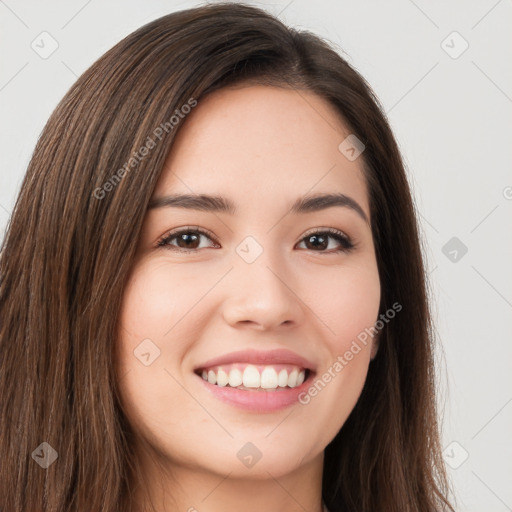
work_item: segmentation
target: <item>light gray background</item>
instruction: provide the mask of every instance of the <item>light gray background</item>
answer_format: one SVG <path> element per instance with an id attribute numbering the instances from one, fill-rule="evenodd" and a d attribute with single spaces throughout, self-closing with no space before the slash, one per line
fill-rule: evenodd
<path id="1" fill-rule="evenodd" d="M 512 512 L 512 378 L 511 373 L 512 351 L 512 185 L 510 136 L 512 132 L 512 50 L 511 37 L 512 5 L 510 0 L 458 1 L 395 0 L 384 2 L 287 0 L 252 2 L 279 16 L 286 23 L 312 31 L 331 40 L 371 84 L 384 105 L 404 155 L 421 220 L 432 287 L 432 299 L 439 337 L 445 352 L 438 355 L 440 404 L 443 411 L 443 445 L 460 512 Z M 196 1 L 129 0 L 37 1 L 0 0 L 0 156 L 0 234 L 4 231 L 30 157 L 39 134 L 56 104 L 82 72 L 109 48 L 138 27 L 169 12 L 199 5 Z M 45 30 L 58 42 L 58 49 L 45 60 L 31 48 L 32 42 L 50 48 L 50 39 L 40 40 Z"/>

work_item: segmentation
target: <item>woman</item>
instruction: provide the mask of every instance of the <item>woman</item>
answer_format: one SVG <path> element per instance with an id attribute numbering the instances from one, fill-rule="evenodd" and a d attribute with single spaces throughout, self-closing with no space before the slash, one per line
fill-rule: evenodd
<path id="1" fill-rule="evenodd" d="M 218 3 L 174 13 L 149 23 L 121 41 L 83 74 L 57 107 L 38 141 L 6 234 L 0 260 L 1 436 L 0 511 L 212 511 L 222 510 L 428 511 L 451 510 L 440 451 L 433 375 L 432 332 L 416 216 L 399 151 L 379 104 L 364 79 L 324 42 L 310 33 L 294 31 L 263 11 L 247 5 Z"/>

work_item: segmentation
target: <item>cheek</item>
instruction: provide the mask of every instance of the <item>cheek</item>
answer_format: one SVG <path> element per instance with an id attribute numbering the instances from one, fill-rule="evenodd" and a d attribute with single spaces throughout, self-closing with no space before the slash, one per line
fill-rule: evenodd
<path id="1" fill-rule="evenodd" d="M 123 348 L 132 350 L 144 339 L 149 338 L 161 345 L 168 345 L 168 341 L 174 338 L 182 339 L 182 335 L 194 328 L 189 323 L 190 314 L 196 304 L 207 292 L 212 283 L 198 272 L 188 272 L 178 271 L 162 261 L 151 261 L 139 265 L 132 273 L 127 283 L 124 293 L 120 316 L 120 334 L 123 340 Z"/>
<path id="2" fill-rule="evenodd" d="M 164 404 L 170 404 L 185 413 L 190 405 L 189 398 L 173 377 L 182 378 L 174 371 L 187 349 L 186 343 L 169 343 L 174 339 L 180 339 L 187 325 L 186 319 L 177 324 L 178 320 L 184 317 L 194 301 L 195 294 L 187 294 L 188 287 L 177 285 L 178 279 L 157 265 L 142 265 L 133 271 L 126 285 L 121 305 L 115 358 L 120 397 L 123 409 L 133 427 L 148 440 L 159 444 L 154 432 L 159 432 L 164 436 L 180 430 L 180 422 L 163 413 Z"/>
<path id="3" fill-rule="evenodd" d="M 124 294 L 120 320 L 122 329 L 132 337 L 141 340 L 145 338 L 161 338 L 172 326 L 172 322 L 179 313 L 177 295 L 172 291 L 177 282 L 167 282 L 164 275 L 156 268 L 134 271 L 128 282 Z"/>
<path id="4" fill-rule="evenodd" d="M 179 358 L 180 354 L 169 350 L 169 347 L 164 345 L 165 335 L 173 327 L 176 317 L 180 315 L 177 298 L 171 287 L 162 276 L 158 269 L 140 266 L 133 271 L 126 285 L 120 310 L 115 360 L 122 398 L 126 409 L 131 412 L 132 420 L 135 413 L 134 404 L 144 404 L 145 409 L 151 412 L 152 404 L 161 403 L 168 398 L 166 394 L 170 387 L 169 382 L 170 377 L 164 370 L 169 367 L 171 357 Z"/>
<path id="5" fill-rule="evenodd" d="M 321 276 L 316 282 L 318 293 L 311 296 L 314 312 L 323 320 L 327 330 L 326 340 L 328 340 L 331 354 L 342 354 L 350 348 L 353 340 L 364 340 L 366 335 L 367 347 L 362 343 L 362 349 L 370 348 L 371 337 L 367 335 L 369 327 L 373 327 L 378 318 L 381 294 L 380 281 L 377 266 L 375 260 L 369 259 L 368 262 L 364 261 L 360 264 L 339 268 Z"/>
<path id="6" fill-rule="evenodd" d="M 335 270 L 330 276 L 325 277 L 318 283 L 325 293 L 316 295 L 315 307 L 321 312 L 318 316 L 324 320 L 328 329 L 325 337 L 328 355 L 323 366 L 319 368 L 313 384 L 302 398 L 302 403 L 314 405 L 316 417 L 321 418 L 332 430 L 328 435 L 333 436 L 344 422 L 357 402 L 365 382 L 369 366 L 371 350 L 375 332 L 371 330 L 375 325 L 378 317 L 381 293 L 380 283 L 377 266 L 375 260 L 369 260 L 367 264 L 362 264 Z"/>

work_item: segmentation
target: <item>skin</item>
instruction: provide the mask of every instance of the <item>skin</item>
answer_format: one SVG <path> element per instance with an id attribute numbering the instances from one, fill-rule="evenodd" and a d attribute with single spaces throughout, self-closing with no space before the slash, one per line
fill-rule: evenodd
<path id="1" fill-rule="evenodd" d="M 358 400 L 377 344 L 375 337 L 306 405 L 298 403 L 277 412 L 257 413 L 242 410 L 211 397 L 192 369 L 213 357 L 243 349 L 289 349 L 316 363 L 318 377 L 328 370 L 364 329 L 373 326 L 378 317 L 381 288 L 370 226 L 352 209 L 340 206 L 304 214 L 288 214 L 293 202 L 304 194 L 341 192 L 355 199 L 371 221 L 362 157 L 350 162 L 337 147 L 350 133 L 331 106 L 313 93 L 259 85 L 247 85 L 222 89 L 204 98 L 184 119 L 152 198 L 174 193 L 219 194 L 237 203 L 238 215 L 165 207 L 148 210 L 134 263 L 126 286 L 121 311 L 117 361 L 122 404 L 134 430 L 149 442 L 158 455 L 159 467 L 137 444 L 134 455 L 151 485 L 137 488 L 134 510 L 139 511 L 142 491 L 152 496 L 156 510 L 209 512 L 278 510 L 321 512 L 321 485 L 324 450 L 342 426 Z M 157 247 L 158 240 L 173 229 L 194 225 L 212 231 L 214 239 L 201 236 L 190 252 L 180 252 L 180 238 L 175 238 L 168 247 Z M 349 252 L 332 252 L 343 247 L 332 237 L 324 246 L 308 245 L 306 235 L 317 228 L 335 228 L 346 234 L 357 246 Z M 264 252 L 250 265 L 235 250 L 246 236 L 255 238 Z M 142 364 L 133 351 L 147 337 L 159 348 L 160 354 L 149 366 Z M 236 454 L 250 440 L 263 455 L 251 469 L 241 463 Z"/>

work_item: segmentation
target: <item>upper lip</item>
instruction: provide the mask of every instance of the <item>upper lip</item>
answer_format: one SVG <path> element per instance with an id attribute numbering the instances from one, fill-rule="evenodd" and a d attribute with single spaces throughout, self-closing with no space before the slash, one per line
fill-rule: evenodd
<path id="1" fill-rule="evenodd" d="M 194 371 L 220 365 L 240 362 L 241 363 L 247 363 L 268 365 L 275 364 L 289 364 L 296 365 L 302 368 L 314 371 L 315 367 L 314 363 L 299 355 L 294 352 L 287 349 L 277 349 L 269 351 L 244 350 L 228 353 L 209 360 L 197 366 Z"/>

